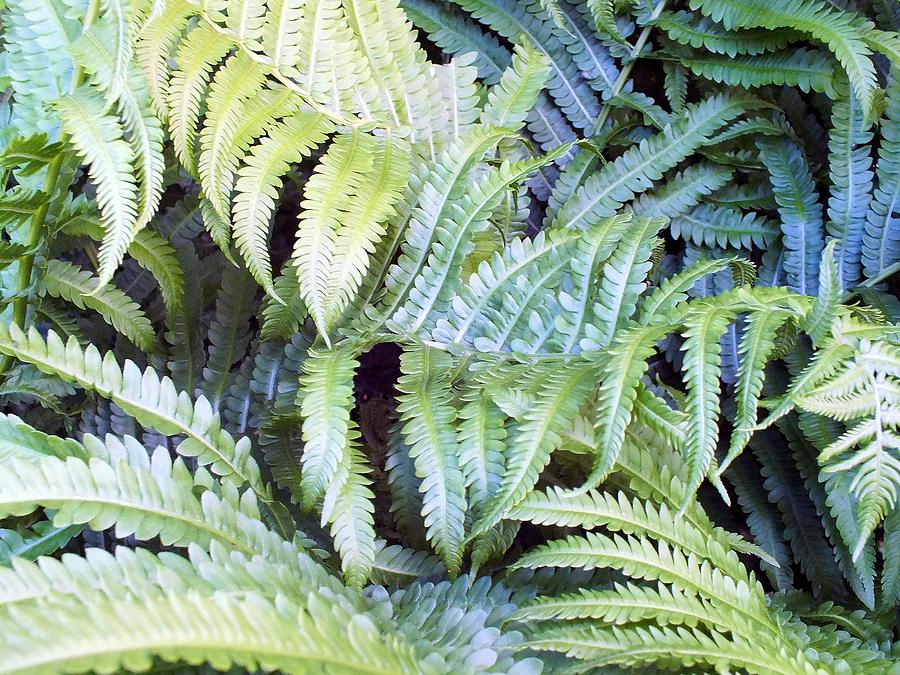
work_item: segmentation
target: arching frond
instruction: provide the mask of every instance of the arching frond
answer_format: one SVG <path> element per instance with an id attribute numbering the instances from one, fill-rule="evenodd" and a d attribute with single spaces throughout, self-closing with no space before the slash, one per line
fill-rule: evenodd
<path id="1" fill-rule="evenodd" d="M 55 105 L 64 127 L 83 160 L 89 164 L 89 173 L 97 188 L 97 200 L 106 234 L 100 253 L 99 284 L 106 284 L 120 264 L 134 236 L 138 216 L 137 187 L 132 168 L 133 150 L 124 137 L 124 131 L 120 121 L 108 113 L 106 104 L 101 95 L 94 90 L 82 87 L 57 101 Z"/>
<path id="2" fill-rule="evenodd" d="M 50 260 L 40 283 L 42 290 L 50 296 L 64 299 L 81 308 L 89 307 L 95 311 L 107 322 L 123 334 L 142 350 L 149 351 L 156 340 L 155 332 L 150 322 L 136 303 L 116 287 L 110 284 L 102 285 L 90 272 L 65 261 Z"/>
<path id="3" fill-rule="evenodd" d="M 689 107 L 665 129 L 634 147 L 590 177 L 560 211 L 552 226 L 584 229 L 599 218 L 611 216 L 621 205 L 649 187 L 652 181 L 661 178 L 664 172 L 677 164 L 703 144 L 712 134 L 741 113 L 757 105 L 754 100 L 744 97 L 720 95 Z"/>
<path id="4" fill-rule="evenodd" d="M 283 174 L 287 172 L 290 163 L 298 161 L 309 154 L 314 147 L 324 141 L 332 126 L 320 114 L 298 111 L 277 124 L 271 125 L 267 135 L 250 149 L 238 174 L 235 186 L 236 194 L 233 207 L 235 241 L 246 262 L 248 269 L 268 293 L 274 295 L 275 291 L 271 275 L 271 265 L 268 254 L 268 241 L 269 221 L 273 213 Z"/>
<path id="5" fill-rule="evenodd" d="M 201 396 L 193 404 L 186 393 L 177 391 L 169 378 L 160 379 L 151 367 L 143 372 L 130 360 L 119 366 L 112 351 L 103 355 L 92 345 L 83 350 L 76 340 L 71 338 L 66 344 L 52 331 L 48 332 L 46 340 L 32 328 L 27 335 L 14 325 L 0 327 L 0 351 L 35 365 L 41 370 L 92 390 L 109 399 L 141 423 L 168 435 L 184 434 L 184 438 L 178 446 L 178 451 L 187 456 L 196 457 L 201 464 L 210 465 L 217 474 L 241 484 L 249 483 L 258 494 L 266 494 L 255 462 L 250 455 L 250 440 L 244 437 L 237 442 L 220 427 L 218 415 L 213 414 L 208 401 Z"/>
<path id="6" fill-rule="evenodd" d="M 867 117 L 872 118 L 875 91 L 877 84 L 874 65 L 871 59 L 871 52 L 866 42 L 867 33 L 871 30 L 871 25 L 860 16 L 836 10 L 817 0 L 789 0 L 774 6 L 764 0 L 729 0 L 720 3 L 713 0 L 691 0 L 691 8 L 698 9 L 714 20 L 721 22 L 727 29 L 748 28 L 780 29 L 787 28 L 804 33 L 826 44 L 843 66 Z"/>

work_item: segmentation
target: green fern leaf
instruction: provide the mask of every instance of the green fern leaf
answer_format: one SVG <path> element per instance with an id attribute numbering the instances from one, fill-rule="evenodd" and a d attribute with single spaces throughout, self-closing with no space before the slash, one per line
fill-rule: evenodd
<path id="1" fill-rule="evenodd" d="M 348 203 L 344 204 L 345 216 L 334 235 L 334 251 L 322 290 L 327 289 L 320 316 L 312 315 L 318 324 L 327 328 L 335 323 L 355 296 L 369 267 L 371 255 L 375 254 L 378 241 L 386 234 L 384 222 L 395 213 L 394 207 L 406 189 L 411 159 L 409 147 L 401 138 L 388 137 L 378 141 L 374 151 L 370 173 L 361 176 L 358 190 Z M 302 230 L 298 235 L 298 248 L 301 244 Z"/>
<path id="2" fill-rule="evenodd" d="M 8 326 L 2 324 L 0 328 L 0 352 L 33 364 L 43 371 L 92 390 L 109 399 L 142 424 L 167 435 L 183 434 L 184 438 L 177 448 L 180 454 L 197 458 L 202 465 L 211 465 L 215 473 L 238 484 L 249 483 L 257 494 L 266 497 L 267 492 L 262 483 L 257 465 L 250 455 L 250 441 L 243 437 L 237 444 L 228 433 L 220 428 L 218 416 L 213 414 L 208 401 L 201 396 L 194 404 L 184 392 L 178 392 L 169 378 L 160 379 L 151 367 L 143 372 L 132 361 L 126 361 L 123 368 L 118 365 L 112 351 L 102 355 L 93 345 L 84 349 L 72 338 L 65 344 L 54 332 L 48 332 L 46 340 L 32 328 L 26 336 L 15 324 Z"/>
<path id="3" fill-rule="evenodd" d="M 200 135 L 200 154 L 197 166 L 200 182 L 205 194 L 222 219 L 229 219 L 228 191 L 222 189 L 223 179 L 227 180 L 223 170 L 227 164 L 225 156 L 232 148 L 246 110 L 245 100 L 258 96 L 266 79 L 264 71 L 248 56 L 242 52 L 228 58 L 214 76 L 205 101 L 207 110 Z"/>
<path id="4" fill-rule="evenodd" d="M 600 358 L 600 385 L 593 423 L 596 435 L 594 449 L 596 454 L 591 471 L 580 490 L 590 489 L 600 484 L 614 465 L 624 439 L 625 431 L 631 420 L 640 381 L 647 369 L 647 360 L 655 352 L 655 342 L 665 335 L 668 327 L 650 326 L 642 326 L 618 331 L 613 342 Z"/>
<path id="5" fill-rule="evenodd" d="M 183 546 L 190 544 L 208 546 L 211 541 L 217 541 L 233 549 L 251 554 L 254 550 L 252 541 L 264 527 L 258 520 L 254 526 L 252 520 L 209 491 L 201 501 L 192 494 L 193 482 L 182 460 L 171 463 L 163 449 L 152 456 L 153 467 L 132 467 L 124 460 L 111 465 L 96 458 L 86 461 L 70 457 L 64 460 L 49 456 L 35 463 L 12 460 L 0 468 L 4 481 L 0 494 L 0 510 L 5 516 L 29 514 L 39 507 L 54 509 L 53 524 L 58 527 L 86 524 L 99 531 L 115 524 L 119 537 L 134 534 L 139 540 L 148 540 L 158 536 L 164 545 Z"/>
<path id="6" fill-rule="evenodd" d="M 376 543 L 374 525 L 374 494 L 369 487 L 371 481 L 365 476 L 370 470 L 365 465 L 362 453 L 355 443 L 358 433 L 354 430 L 348 437 L 349 462 L 343 462 L 338 471 L 343 475 L 333 481 L 325 495 L 322 513 L 323 520 L 331 521 L 331 533 L 340 556 L 345 581 L 350 587 L 361 588 L 366 584 L 373 570 L 376 556 Z"/>
<path id="7" fill-rule="evenodd" d="M 106 105 L 101 96 L 93 90 L 83 87 L 57 101 L 56 108 L 62 122 L 80 156 L 90 164 L 89 173 L 97 188 L 97 200 L 106 234 L 100 253 L 99 284 L 104 285 L 112 278 L 134 236 L 138 214 L 136 182 L 132 166 L 133 150 L 123 137 L 123 129 L 118 120 L 107 113 Z"/>
<path id="8" fill-rule="evenodd" d="M 189 173 L 195 173 L 197 169 L 195 155 L 196 130 L 200 117 L 200 100 L 212 74 L 212 70 L 229 50 L 231 46 L 211 25 L 203 23 L 191 30 L 178 47 L 175 60 L 179 67 L 172 75 L 166 88 L 166 96 L 168 108 L 169 133 L 179 160 Z"/>
<path id="9" fill-rule="evenodd" d="M 330 485 L 340 482 L 337 478 L 341 471 L 348 472 L 349 466 L 340 466 L 341 461 L 349 456 L 349 447 L 351 427 L 350 412 L 353 402 L 353 379 L 358 362 L 354 354 L 347 349 L 336 348 L 328 351 L 311 350 L 303 365 L 303 374 L 300 380 L 300 391 L 298 395 L 303 422 L 303 434 L 304 446 L 301 461 L 303 469 L 300 488 L 302 505 L 307 509 L 312 508 L 323 496 Z"/>
<path id="10" fill-rule="evenodd" d="M 540 391 L 525 414 L 509 444 L 511 451 L 506 460 L 506 468 L 498 491 L 485 508 L 473 527 L 470 536 L 470 540 L 484 534 L 495 525 L 514 507 L 525 498 L 537 482 L 540 473 L 549 462 L 551 452 L 560 445 L 562 433 L 574 417 L 594 386 L 592 369 L 581 363 L 561 369 L 557 364 L 541 370 L 545 378 Z"/>
<path id="11" fill-rule="evenodd" d="M 527 114 L 534 106 L 538 93 L 543 87 L 550 70 L 550 65 L 545 55 L 531 46 L 526 42 L 515 46 L 513 53 L 512 64 L 503 74 L 499 82 L 488 92 L 487 101 L 481 114 L 481 124 L 517 130 L 523 125 Z"/>
<path id="12" fill-rule="evenodd" d="M 449 354 L 426 347 L 405 350 L 401 357 L 401 376 L 396 384 L 400 394 L 397 408 L 404 425 L 402 431 L 416 468 L 416 474 L 422 481 L 419 489 L 423 496 L 422 514 L 425 520 L 427 536 L 452 576 L 461 568 L 466 507 L 464 478 L 459 466 L 459 455 L 453 425 L 457 414 L 451 403 L 448 376 L 453 363 Z"/>
<path id="13" fill-rule="evenodd" d="M 328 324 L 325 314 L 326 295 L 346 289 L 330 289 L 325 285 L 337 252 L 337 234 L 340 230 L 340 222 L 347 217 L 347 207 L 353 203 L 353 197 L 362 189 L 366 176 L 372 172 L 377 143 L 374 137 L 355 129 L 349 134 L 342 134 L 337 137 L 322 160 L 316 166 L 312 177 L 307 182 L 292 263 L 296 266 L 302 297 L 324 339 L 328 342 Z"/>
<path id="14" fill-rule="evenodd" d="M 772 85 L 783 85 L 796 87 L 805 92 L 813 91 L 835 96 L 834 71 L 831 60 L 824 54 L 814 50 L 789 49 L 768 54 L 753 56 L 692 56 L 680 59 L 681 63 L 696 75 L 721 84 L 748 88 Z"/>
<path id="15" fill-rule="evenodd" d="M 473 182 L 458 195 L 450 212 L 435 231 L 430 253 L 404 304 L 393 316 L 389 325 L 399 332 L 431 328 L 436 320 L 445 314 L 451 303 L 452 294 L 462 281 L 457 274 L 464 259 L 472 250 L 474 236 L 488 227 L 490 217 L 510 188 L 536 170 L 563 155 L 568 148 L 564 146 L 549 154 L 511 164 L 504 162 L 498 169 L 490 171 L 479 180 Z M 421 232 L 410 232 L 404 245 L 412 243 Z M 421 222 L 411 222 L 409 228 L 418 228 Z"/>
<path id="16" fill-rule="evenodd" d="M 677 164 L 708 140 L 711 135 L 740 114 L 759 105 L 755 100 L 745 97 L 719 95 L 689 107 L 665 129 L 634 147 L 590 177 L 560 211 L 553 222 L 554 227 L 583 229 L 600 218 L 611 216 L 627 201 L 650 186 L 652 181 L 660 179 L 665 171 Z"/>
<path id="17" fill-rule="evenodd" d="M 73 52 L 81 65 L 91 72 L 96 83 L 115 98 L 130 143 L 134 152 L 135 173 L 140 192 L 140 199 L 135 228 L 140 229 L 155 215 L 162 197 L 165 162 L 163 156 L 163 133 L 160 123 L 151 109 L 149 94 L 142 70 L 133 65 L 123 66 L 115 62 L 118 55 L 109 52 L 109 46 L 115 43 L 115 36 L 109 31 L 92 26 L 73 46 Z M 131 42 L 126 40 L 129 51 Z"/>
<path id="18" fill-rule="evenodd" d="M 273 283 L 274 296 L 285 299 L 285 304 L 278 303 L 273 297 L 269 297 L 261 311 L 261 320 L 260 339 L 264 341 L 280 340 L 289 341 L 292 335 L 298 331 L 303 320 L 307 314 L 305 306 L 300 296 L 295 267 L 287 265 Z"/>
<path id="19" fill-rule="evenodd" d="M 721 2 L 714 0 L 690 0 L 691 9 L 698 9 L 714 20 L 720 22 L 729 30 L 737 28 L 755 28 L 774 29 L 787 28 L 808 34 L 828 45 L 844 68 L 868 118 L 872 120 L 874 101 L 874 95 L 877 85 L 874 66 L 870 58 L 871 54 L 863 38 L 872 26 L 857 15 L 834 9 L 816 0 L 788 0 L 774 6 L 764 0 L 728 0 Z"/>
<path id="20" fill-rule="evenodd" d="M 141 350 L 150 351 L 156 341 L 156 334 L 152 325 L 138 305 L 119 289 L 111 284 L 101 285 L 91 273 L 65 261 L 49 260 L 46 271 L 40 282 L 41 289 L 52 297 L 61 298 L 82 309 L 88 307 L 94 310 L 107 322 L 128 338 Z"/>
<path id="21" fill-rule="evenodd" d="M 274 292 L 267 246 L 269 221 L 275 209 L 275 203 L 283 175 L 288 171 L 290 163 L 299 161 L 310 154 L 313 148 L 323 142 L 333 126 L 321 115 L 303 111 L 297 112 L 269 128 L 269 134 L 251 148 L 245 159 L 245 163 L 239 170 L 235 188 L 237 193 L 233 207 L 235 241 L 255 279 L 270 295 Z"/>
<path id="22" fill-rule="evenodd" d="M 251 670 L 264 669 L 298 673 L 331 670 L 349 673 L 398 672 L 423 668 L 411 649 L 397 639 L 382 635 L 369 617 L 361 615 L 347 619 L 344 612 L 335 612 L 329 603 L 315 597 L 304 610 L 291 603 L 281 607 L 255 593 L 205 595 L 193 588 L 186 592 L 110 598 L 95 593 L 54 598 L 51 615 L 37 607 L 2 615 L 3 631 L 8 638 L 0 655 L 9 670 L 45 670 L 79 672 L 92 669 L 147 671 L 155 656 L 168 661 L 208 662 L 218 668 L 241 667 Z M 38 645 L 53 635 L 52 648 L 38 649 Z"/>
<path id="23" fill-rule="evenodd" d="M 713 304 L 700 303 L 689 310 L 684 322 L 683 371 L 688 391 L 685 408 L 688 418 L 688 427 L 684 451 L 688 470 L 686 481 L 687 494 L 692 495 L 705 476 L 713 460 L 718 436 L 720 357 L 720 344 L 719 339 L 733 318 L 734 310 L 718 307 Z"/>
<path id="24" fill-rule="evenodd" d="M 672 219 L 671 226 L 673 236 L 679 237 L 699 245 L 739 248 L 750 248 L 754 246 L 764 249 L 777 239 L 780 232 L 776 222 L 753 212 L 742 214 L 736 210 L 702 204 L 683 214 Z"/>
<path id="25" fill-rule="evenodd" d="M 795 142 L 785 138 L 777 139 L 760 139 L 757 143 L 760 150 L 760 157 L 768 171 L 782 221 L 783 242 L 786 250 L 784 265 L 787 272 L 788 288 L 802 294 L 816 295 L 818 276 L 818 264 L 824 244 L 824 229 L 822 211 L 809 169 L 801 151 Z"/>

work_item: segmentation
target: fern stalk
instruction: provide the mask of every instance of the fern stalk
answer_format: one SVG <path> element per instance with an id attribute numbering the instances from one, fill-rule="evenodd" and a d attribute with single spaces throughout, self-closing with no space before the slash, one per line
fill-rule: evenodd
<path id="1" fill-rule="evenodd" d="M 40 241 L 54 188 L 59 176 L 65 155 L 61 152 L 54 156 L 48 164 L 44 185 L 44 192 L 49 198 L 37 208 L 30 221 L 25 244 L 28 253 L 20 259 L 16 285 L 16 293 L 13 305 L 13 322 L 24 328 L 28 302 L 28 297 L 23 293 L 31 281 L 34 261 L 34 249 Z M 90 0 L 86 11 L 81 33 L 85 33 L 99 16 L 100 0 Z M 83 67 L 76 63 L 70 88 L 73 90 L 82 84 L 85 75 Z M 0 365 L 0 373 L 5 372 L 11 363 L 11 357 L 5 357 Z M 64 143 L 65 139 L 61 137 L 60 144 Z"/>
<path id="2" fill-rule="evenodd" d="M 607 100 L 601 109 L 594 127 L 592 136 L 599 134 L 613 109 L 613 103 L 621 93 L 630 76 L 631 71 L 637 59 L 650 37 L 655 21 L 659 18 L 666 7 L 668 0 L 660 0 L 648 19 L 647 24 L 643 29 L 627 57 L 627 63 L 624 63 L 619 75 Z"/>
<path id="3" fill-rule="evenodd" d="M 19 261 L 14 300 L 12 321 L 19 326 L 24 328 L 29 298 L 25 292 L 31 281 L 35 257 L 34 252 L 41 239 L 51 199 L 55 191 L 55 186 L 60 174 L 65 156 L 65 152 L 60 152 L 48 163 L 43 192 L 48 195 L 47 200 L 38 207 L 29 222 L 25 245 L 27 252 Z M 85 33 L 99 17 L 100 4 L 99 0 L 90 0 L 86 11 L 81 33 Z M 82 84 L 85 75 L 83 67 L 76 63 L 72 78 L 70 89 L 74 90 Z M 0 362 L 0 374 L 5 373 L 12 364 L 13 358 L 6 355 Z M 65 144 L 65 138 L 61 137 L 60 143 Z"/>

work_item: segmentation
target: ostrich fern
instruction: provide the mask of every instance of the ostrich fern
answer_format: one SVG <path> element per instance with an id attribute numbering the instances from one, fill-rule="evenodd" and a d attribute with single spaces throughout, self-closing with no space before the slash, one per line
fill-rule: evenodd
<path id="1" fill-rule="evenodd" d="M 303 672 L 570 672 L 630 670 L 770 673 L 895 672 L 900 592 L 900 308 L 894 274 L 900 266 L 900 14 L 881 0 L 701 0 L 632 2 L 548 0 L 19 0 L 0 5 L 4 55 L 0 63 L 0 232 L 0 672 L 148 671 L 160 668 Z"/>

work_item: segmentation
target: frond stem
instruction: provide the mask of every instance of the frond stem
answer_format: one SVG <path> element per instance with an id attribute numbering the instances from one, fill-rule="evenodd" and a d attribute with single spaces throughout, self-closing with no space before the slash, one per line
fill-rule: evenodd
<path id="1" fill-rule="evenodd" d="M 609 96 L 601 109 L 591 135 L 595 136 L 600 133 L 612 110 L 611 101 L 619 95 L 627 82 L 635 62 L 648 41 L 655 22 L 663 12 L 669 0 L 659 0 L 633 47 L 628 56 L 628 62 L 624 64 Z"/>
<path id="2" fill-rule="evenodd" d="M 40 242 L 49 208 L 63 164 L 65 153 L 59 152 L 48 164 L 44 184 L 44 192 L 48 198 L 36 209 L 30 221 L 26 235 L 25 245 L 28 252 L 20 259 L 16 282 L 16 288 L 13 304 L 12 322 L 20 327 L 24 328 L 28 308 L 29 294 L 27 290 L 31 282 L 34 264 L 34 250 Z M 82 33 L 87 31 L 99 16 L 100 4 L 99 0 L 90 0 L 85 15 L 82 27 Z M 73 73 L 70 90 L 76 90 L 84 81 L 84 68 L 76 64 Z M 0 374 L 5 373 L 12 366 L 12 356 L 5 356 L 0 363 Z M 65 142 L 65 135 L 61 134 L 60 141 Z"/>
<path id="3" fill-rule="evenodd" d="M 842 302 L 846 303 L 857 295 L 860 291 L 868 288 L 872 288 L 885 281 L 890 277 L 900 271 L 900 260 L 887 267 L 878 275 L 861 283 L 855 288 L 845 294 L 842 299 Z"/>

